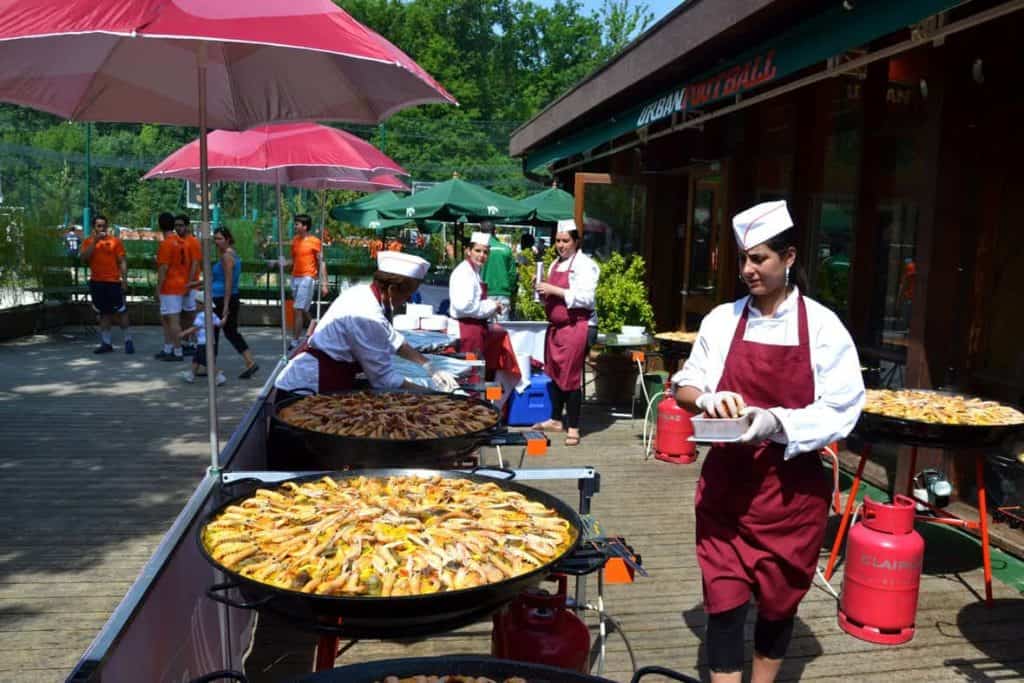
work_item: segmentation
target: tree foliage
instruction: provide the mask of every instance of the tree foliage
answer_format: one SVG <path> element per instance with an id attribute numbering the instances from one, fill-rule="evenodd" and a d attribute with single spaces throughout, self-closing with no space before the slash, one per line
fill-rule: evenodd
<path id="1" fill-rule="evenodd" d="M 538 189 L 523 177 L 520 163 L 507 155 L 509 133 L 610 58 L 652 20 L 646 4 L 624 0 L 605 0 L 598 11 L 587 13 L 579 0 L 557 0 L 545 6 L 531 0 L 334 0 L 346 11 L 399 46 L 458 98 L 460 107 L 433 105 L 405 110 L 378 126 L 343 126 L 377 145 L 412 173 L 415 180 L 445 180 L 454 172 L 500 192 L 519 197 Z M 64 122 L 53 116 L 10 105 L 0 105 L 0 180 L 6 205 L 32 207 L 74 223 L 80 221 L 85 189 L 85 124 Z M 197 135 L 193 128 L 132 124 L 93 124 L 91 139 L 93 166 L 91 182 L 92 207 L 120 225 L 151 225 L 160 210 L 180 211 L 184 203 L 182 183 L 175 181 L 138 182 L 145 170 Z M 224 217 L 266 221 L 274 211 L 273 189 L 227 184 L 217 190 Z M 320 198 L 315 193 L 290 191 L 285 196 L 287 207 L 319 214 Z M 352 194 L 328 193 L 329 206 L 351 199 Z"/>

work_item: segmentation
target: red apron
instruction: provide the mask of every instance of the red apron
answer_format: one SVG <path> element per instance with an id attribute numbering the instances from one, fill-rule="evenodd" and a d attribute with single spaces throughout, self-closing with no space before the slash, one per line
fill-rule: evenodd
<path id="1" fill-rule="evenodd" d="M 496 370 L 503 370 L 517 377 L 521 375 L 507 331 L 500 325 L 483 319 L 469 318 L 460 318 L 460 351 L 474 354 L 485 361 L 486 380 L 493 380 Z M 487 299 L 488 289 L 487 284 L 481 281 L 481 300 Z"/>
<path id="2" fill-rule="evenodd" d="M 587 345 L 588 323 L 591 316 L 591 310 L 578 308 L 568 309 L 562 297 L 547 296 L 545 300 L 545 309 L 549 324 L 546 335 L 545 346 L 545 372 L 560 389 L 567 392 L 580 389 L 584 359 Z M 567 289 L 569 285 L 569 275 L 573 267 L 570 260 L 569 269 L 559 272 L 553 268 L 547 281 L 552 285 Z"/>
<path id="3" fill-rule="evenodd" d="M 695 495 L 697 555 L 702 574 L 705 610 L 709 615 L 726 611 L 747 603 L 752 592 L 757 598 L 759 614 L 769 620 L 780 620 L 795 615 L 799 603 L 811 585 L 825 531 L 831 486 L 817 456 L 804 453 L 786 461 L 783 446 L 767 440 L 757 445 L 715 444 L 707 455 Z M 799 342 L 797 346 L 768 345 L 744 341 L 749 311 L 745 308 L 734 335 L 717 390 L 738 392 L 749 406 L 803 408 L 814 402 L 814 380 L 809 348 L 806 309 L 802 295 L 798 300 Z"/>

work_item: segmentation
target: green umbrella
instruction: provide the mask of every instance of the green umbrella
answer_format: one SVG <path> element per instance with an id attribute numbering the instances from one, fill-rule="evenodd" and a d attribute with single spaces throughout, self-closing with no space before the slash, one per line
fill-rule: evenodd
<path id="1" fill-rule="evenodd" d="M 380 208 L 401 200 L 403 196 L 391 191 L 382 191 L 367 195 L 348 203 L 333 208 L 330 213 L 332 217 L 340 222 L 346 222 L 359 227 L 378 229 L 403 225 L 407 220 L 396 221 L 392 219 L 383 219 L 379 212 Z"/>
<path id="2" fill-rule="evenodd" d="M 525 220 L 533 215 L 533 210 L 523 205 L 520 201 L 494 192 L 455 177 L 379 209 L 382 218 L 405 218 L 415 220 L 429 218 L 440 220 L 477 222 L 482 220 L 499 221 Z"/>
<path id="3" fill-rule="evenodd" d="M 574 218 L 575 199 L 572 195 L 556 187 L 552 187 L 522 199 L 521 203 L 535 211 L 535 218 L 537 222 L 554 223 L 561 220 Z"/>

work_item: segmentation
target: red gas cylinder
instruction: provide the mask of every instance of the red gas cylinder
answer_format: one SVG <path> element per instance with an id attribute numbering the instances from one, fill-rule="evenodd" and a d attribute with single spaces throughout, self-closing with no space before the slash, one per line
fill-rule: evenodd
<path id="1" fill-rule="evenodd" d="M 688 439 L 693 435 L 693 428 L 691 420 L 691 414 L 679 406 L 672 395 L 671 384 L 666 382 L 666 397 L 659 402 L 655 441 L 655 459 L 676 464 L 690 464 L 697 460 L 696 444 Z"/>
<path id="2" fill-rule="evenodd" d="M 558 592 L 552 595 L 540 589 L 524 591 L 512 602 L 493 616 L 492 655 L 500 658 L 559 667 L 583 672 L 587 672 L 590 647 L 590 635 L 586 624 L 573 612 L 566 607 L 567 579 L 564 574 L 556 577 L 559 586 Z"/>
<path id="3" fill-rule="evenodd" d="M 915 506 L 913 500 L 898 494 L 893 504 L 881 504 L 865 496 L 861 523 L 854 525 L 848 535 L 845 570 L 838 616 L 839 626 L 849 634 L 866 641 L 881 644 L 898 644 L 910 641 L 913 637 L 925 542 L 914 529 Z"/>

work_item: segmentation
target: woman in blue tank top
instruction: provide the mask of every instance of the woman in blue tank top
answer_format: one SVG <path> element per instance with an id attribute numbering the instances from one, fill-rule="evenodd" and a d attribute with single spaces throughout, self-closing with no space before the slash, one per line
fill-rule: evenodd
<path id="1" fill-rule="evenodd" d="M 211 292 L 215 310 L 222 321 L 222 327 L 215 330 L 215 355 L 219 345 L 220 330 L 223 329 L 225 336 L 238 353 L 242 355 L 246 365 L 245 369 L 240 373 L 239 378 L 248 379 L 254 375 L 258 367 L 246 342 L 238 330 L 240 299 L 240 278 L 242 267 L 242 261 L 233 247 L 234 240 L 229 228 L 217 228 L 213 238 L 219 254 L 219 258 L 212 268 Z"/>

